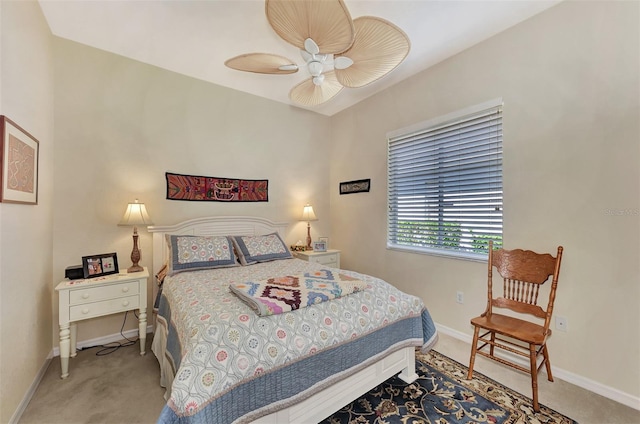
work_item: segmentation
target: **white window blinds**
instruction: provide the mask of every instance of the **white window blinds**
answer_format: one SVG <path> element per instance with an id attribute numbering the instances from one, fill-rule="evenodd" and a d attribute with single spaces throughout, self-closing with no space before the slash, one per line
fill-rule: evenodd
<path id="1" fill-rule="evenodd" d="M 502 245 L 503 192 L 502 183 L 502 100 L 495 100 L 489 103 L 392 133 L 388 135 L 388 230 L 387 247 L 392 248 L 481 259 L 487 256 L 488 240 L 493 238 L 495 248 Z"/>

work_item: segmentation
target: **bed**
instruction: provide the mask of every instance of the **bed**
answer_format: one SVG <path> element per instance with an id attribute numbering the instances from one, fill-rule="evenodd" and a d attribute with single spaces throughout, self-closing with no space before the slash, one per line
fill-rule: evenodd
<path id="1" fill-rule="evenodd" d="M 171 226 L 154 226 L 147 228 L 153 235 L 153 266 L 154 276 L 167 263 L 175 262 L 176 241 L 200 237 L 231 240 L 234 252 L 240 252 L 240 258 L 212 269 L 171 269 L 156 300 L 157 313 L 152 349 L 160 364 L 162 386 L 167 388 L 167 403 L 158 419 L 159 423 L 317 423 L 397 373 L 406 382 L 415 381 L 415 348 L 428 351 L 437 341 L 436 327 L 422 301 L 377 278 L 347 270 L 340 270 L 282 255 L 259 262 L 237 263 L 260 257 L 248 255 L 243 241 L 272 240 L 283 242 L 288 225 L 257 217 L 211 217 L 191 220 Z M 310 275 L 356 281 L 361 288 L 330 300 L 320 301 L 285 312 L 274 305 L 260 311 L 238 293 L 238 287 L 261 284 L 285 276 L 290 278 Z"/>

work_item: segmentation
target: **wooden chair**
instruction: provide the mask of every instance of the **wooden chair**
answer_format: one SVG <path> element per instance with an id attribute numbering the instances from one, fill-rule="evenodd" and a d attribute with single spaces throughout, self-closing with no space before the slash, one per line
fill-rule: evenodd
<path id="1" fill-rule="evenodd" d="M 472 378 L 474 364 L 476 353 L 517 369 L 531 375 L 534 411 L 539 412 L 537 376 L 540 369 L 545 364 L 549 382 L 553 380 L 546 341 L 551 334 L 550 325 L 560 268 L 563 247 L 559 245 L 555 259 L 551 254 L 539 254 L 531 251 L 498 249 L 494 251 L 490 241 L 488 261 L 488 293 L 487 308 L 483 314 L 470 320 L 475 329 L 467 379 Z M 506 359 L 505 355 L 498 357 L 493 354 L 496 347 L 529 359 L 530 368 L 526 368 L 512 360 Z M 546 308 L 537 305 L 540 288 L 552 276 L 550 292 Z M 494 299 L 492 273 L 494 267 L 503 279 L 503 295 Z M 516 318 L 514 314 L 505 315 L 494 313 L 494 308 L 503 308 L 519 313 L 522 318 Z M 541 354 L 543 358 L 538 367 L 537 360 Z M 482 350 L 488 346 L 488 352 Z"/>

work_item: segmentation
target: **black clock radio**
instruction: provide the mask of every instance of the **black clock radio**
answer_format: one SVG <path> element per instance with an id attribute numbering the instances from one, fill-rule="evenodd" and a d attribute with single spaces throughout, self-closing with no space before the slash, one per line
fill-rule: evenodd
<path id="1" fill-rule="evenodd" d="M 82 265 L 73 265 L 75 266 L 70 266 L 65 269 L 65 278 L 67 278 L 71 280 L 80 279 L 84 278 L 84 274 Z"/>

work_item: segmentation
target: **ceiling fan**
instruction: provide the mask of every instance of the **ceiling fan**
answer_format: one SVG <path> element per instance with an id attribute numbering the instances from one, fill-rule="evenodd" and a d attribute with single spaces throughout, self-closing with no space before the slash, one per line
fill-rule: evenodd
<path id="1" fill-rule="evenodd" d="M 378 17 L 364 16 L 353 20 L 343 0 L 266 0 L 265 12 L 269 24 L 281 38 L 299 49 L 310 78 L 293 87 L 289 94 L 291 100 L 304 106 L 315 106 L 334 98 L 344 87 L 358 88 L 378 80 L 393 70 L 405 59 L 410 49 L 410 42 L 406 34 L 392 23 Z M 283 56 L 265 53 L 250 53 L 237 56 L 226 61 L 225 65 L 235 70 L 266 74 L 292 74 L 301 69 L 295 62 Z"/>

